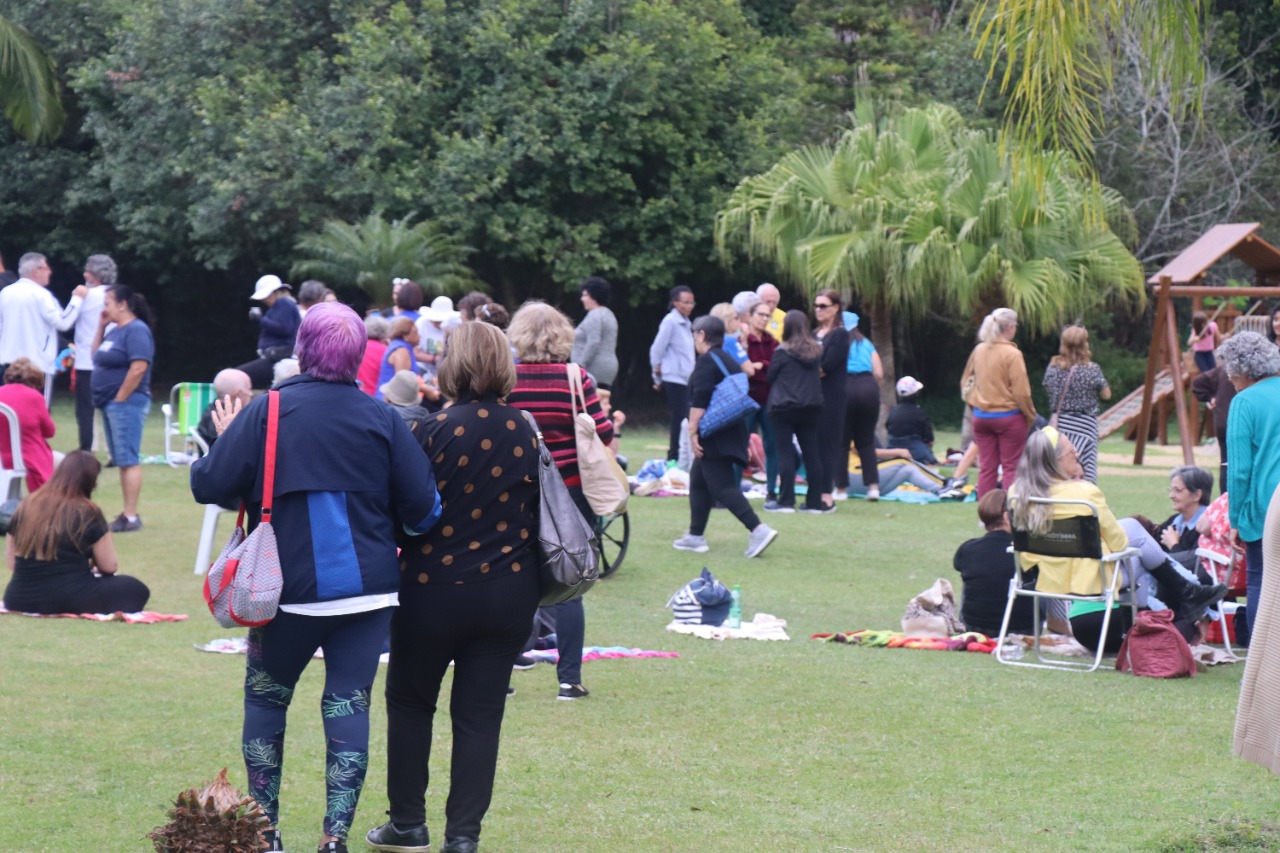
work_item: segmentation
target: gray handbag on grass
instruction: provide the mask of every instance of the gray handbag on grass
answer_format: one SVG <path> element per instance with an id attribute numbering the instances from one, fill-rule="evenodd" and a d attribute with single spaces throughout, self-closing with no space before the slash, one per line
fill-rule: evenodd
<path id="1" fill-rule="evenodd" d="M 540 557 L 539 580 L 541 597 L 539 606 L 547 606 L 579 598 L 599 580 L 600 555 L 598 542 L 593 529 L 587 522 L 573 500 L 558 471 L 535 420 L 528 412 L 521 412 L 537 435 L 539 451 L 540 510 L 538 532 Z"/>

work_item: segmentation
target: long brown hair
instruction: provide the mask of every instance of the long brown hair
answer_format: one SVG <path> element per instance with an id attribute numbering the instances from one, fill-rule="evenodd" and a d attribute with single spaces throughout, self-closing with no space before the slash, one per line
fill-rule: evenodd
<path id="1" fill-rule="evenodd" d="M 801 360 L 810 361 L 821 357 L 822 353 L 821 344 L 811 337 L 807 315 L 802 311 L 792 309 L 787 312 L 784 318 L 783 329 L 783 337 L 780 347 Z"/>
<path id="2" fill-rule="evenodd" d="M 15 556 L 45 561 L 56 559 L 59 544 L 65 537 L 77 541 L 93 521 L 101 517 L 101 511 L 89 498 L 96 487 L 101 465 L 91 452 L 78 450 L 67 454 L 50 479 L 39 489 L 26 497 L 15 512 L 13 523 L 17 529 L 13 539 Z"/>

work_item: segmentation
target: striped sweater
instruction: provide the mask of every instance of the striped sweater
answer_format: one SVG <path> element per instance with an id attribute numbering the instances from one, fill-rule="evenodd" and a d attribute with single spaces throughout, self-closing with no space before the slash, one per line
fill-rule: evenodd
<path id="1" fill-rule="evenodd" d="M 508 404 L 529 412 L 536 420 L 559 471 L 567 486 L 581 487 L 578 465 L 570 387 L 566 365 L 561 363 L 545 364 L 516 364 L 517 380 L 515 387 L 506 398 Z M 612 422 L 604 414 L 593 382 L 585 370 L 579 366 L 586 403 L 586 410 L 596 423 L 597 433 L 607 445 L 613 438 Z"/>

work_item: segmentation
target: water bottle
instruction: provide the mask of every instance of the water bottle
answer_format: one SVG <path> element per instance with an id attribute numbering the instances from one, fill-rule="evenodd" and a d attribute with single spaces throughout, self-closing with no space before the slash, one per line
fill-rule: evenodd
<path id="1" fill-rule="evenodd" d="M 742 616 L 741 603 L 741 596 L 740 585 L 735 584 L 732 589 L 729 614 L 726 623 L 727 628 L 737 629 L 741 627 Z"/>

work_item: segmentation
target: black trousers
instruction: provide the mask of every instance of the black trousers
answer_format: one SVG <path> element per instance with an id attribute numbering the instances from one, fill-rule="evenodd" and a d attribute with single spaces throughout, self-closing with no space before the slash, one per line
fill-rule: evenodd
<path id="1" fill-rule="evenodd" d="M 689 532 L 695 536 L 703 535 L 712 509 L 718 500 L 750 531 L 760 524 L 760 520 L 739 487 L 740 480 L 735 474 L 735 462 L 730 459 L 704 457 L 694 461 L 690 474 L 690 504 L 691 518 Z"/>
<path id="2" fill-rule="evenodd" d="M 682 421 L 688 417 L 689 409 L 688 385 L 663 381 L 661 384 L 668 408 L 670 421 L 669 426 L 669 444 L 667 460 L 678 460 L 679 454 Z"/>
<path id="3" fill-rule="evenodd" d="M 878 461 L 875 450 L 875 430 L 880 411 L 879 385 L 873 374 L 866 372 L 848 375 L 846 379 L 847 397 L 843 444 L 846 457 L 850 443 L 854 445 L 860 460 L 863 482 L 866 486 L 879 485 Z M 834 482 L 838 488 L 847 488 L 849 483 L 847 459 L 834 476 Z"/>
<path id="4" fill-rule="evenodd" d="M 771 410 L 769 415 L 772 421 L 776 449 L 778 454 L 780 482 L 778 504 L 783 507 L 795 507 L 795 482 L 796 466 L 792 443 L 793 435 L 799 443 L 807 475 L 808 490 L 805 503 L 808 508 L 823 508 L 819 483 L 825 482 L 824 462 L 818 446 L 818 426 L 819 408 L 791 410 Z"/>
<path id="5" fill-rule="evenodd" d="M 417 826 L 426 823 L 425 796 L 428 786 L 433 723 L 441 682 L 454 660 L 450 713 L 453 737 L 449 792 L 445 807 L 445 838 L 479 838 L 482 820 L 491 802 L 501 727 L 512 668 L 527 638 L 538 599 L 537 571 L 526 571 L 490 581 L 434 587 L 419 594 L 403 591 L 391 625 L 391 656 L 386 687 L 388 726 L 388 792 L 391 820 L 399 826 Z"/>
<path id="6" fill-rule="evenodd" d="M 844 376 L 824 378 L 822 383 L 823 393 L 823 404 L 818 423 L 818 441 L 823 460 L 823 481 L 816 484 L 811 477 L 809 483 L 811 487 L 817 486 L 822 494 L 830 494 L 840 471 L 844 471 L 845 482 L 842 488 L 847 488 L 849 442 L 846 436 L 847 389 Z"/>
<path id="7" fill-rule="evenodd" d="M 75 374 L 76 383 L 75 398 L 75 412 L 78 429 L 79 445 L 80 450 L 88 451 L 92 449 L 94 425 L 94 419 L 96 411 L 92 401 L 92 383 L 93 371 L 76 369 Z"/>

